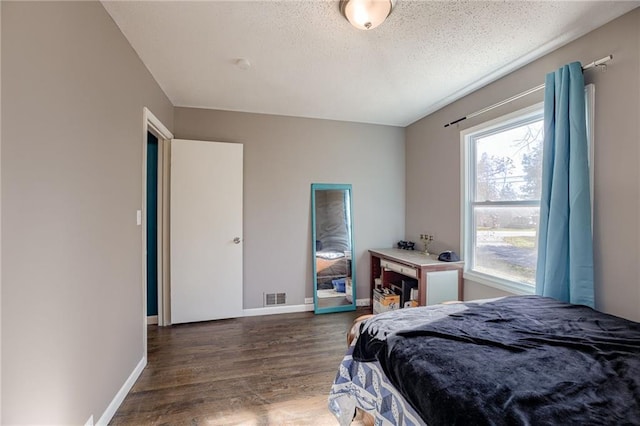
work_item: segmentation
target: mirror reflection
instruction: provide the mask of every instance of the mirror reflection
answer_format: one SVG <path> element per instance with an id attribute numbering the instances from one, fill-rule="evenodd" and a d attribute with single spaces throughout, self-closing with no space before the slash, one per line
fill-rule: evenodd
<path id="1" fill-rule="evenodd" d="M 312 184 L 312 216 L 314 277 L 315 291 L 314 297 L 316 313 L 336 312 L 355 309 L 355 289 L 352 234 L 351 196 L 351 186 L 338 184 Z"/>

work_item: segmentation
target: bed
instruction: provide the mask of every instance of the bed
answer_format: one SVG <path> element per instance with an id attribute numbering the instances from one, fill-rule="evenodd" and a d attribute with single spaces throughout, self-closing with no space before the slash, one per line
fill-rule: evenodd
<path id="1" fill-rule="evenodd" d="M 398 310 L 377 315 L 362 323 L 340 366 L 329 395 L 329 407 L 343 426 L 350 423 L 357 408 L 369 413 L 378 425 L 475 425 L 640 424 L 640 324 L 593 310 L 588 307 L 563 303 L 549 298 L 534 296 L 515 296 L 496 299 Z"/>

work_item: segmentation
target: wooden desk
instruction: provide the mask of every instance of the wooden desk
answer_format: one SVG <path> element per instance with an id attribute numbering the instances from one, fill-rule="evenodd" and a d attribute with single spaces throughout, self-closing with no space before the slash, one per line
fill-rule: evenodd
<path id="1" fill-rule="evenodd" d="M 382 287 L 388 287 L 392 281 L 405 277 L 409 277 L 418 280 L 418 299 L 421 306 L 439 303 L 446 301 L 440 299 L 448 299 L 463 300 L 463 282 L 462 275 L 464 262 L 443 262 L 437 260 L 437 255 L 428 256 L 421 252 L 397 249 L 369 249 L 371 260 L 371 292 L 375 287 L 375 278 L 382 278 Z M 437 274 L 445 271 L 456 271 L 454 273 Z M 432 287 L 428 287 L 432 280 Z"/>

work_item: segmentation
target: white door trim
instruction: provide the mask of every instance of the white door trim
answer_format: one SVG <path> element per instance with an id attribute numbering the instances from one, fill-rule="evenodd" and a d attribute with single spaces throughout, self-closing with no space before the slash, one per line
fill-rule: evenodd
<path id="1" fill-rule="evenodd" d="M 170 159 L 171 139 L 163 139 L 158 151 L 158 171 L 159 175 L 158 180 L 158 202 L 157 217 L 158 267 L 157 275 L 158 283 L 158 326 L 167 326 L 171 324 L 170 300 L 170 252 L 169 248 L 170 242 L 169 222 L 170 180 Z"/>
<path id="2" fill-rule="evenodd" d="M 165 224 L 168 223 L 165 207 L 169 205 L 165 195 L 168 190 L 168 176 L 165 172 L 165 164 L 168 164 L 169 158 L 165 155 L 173 135 L 167 128 L 148 108 L 144 106 L 143 111 L 142 154 L 142 198 L 141 202 L 142 208 L 141 213 L 142 219 L 141 223 L 142 229 L 142 273 L 143 307 L 142 312 L 144 356 L 146 365 L 147 347 L 147 309 L 146 305 L 147 289 L 147 270 L 146 266 L 147 244 L 146 220 L 147 204 L 147 134 L 151 132 L 158 137 L 159 171 L 162 177 L 158 181 L 158 198 L 162 206 L 158 211 L 158 256 L 159 260 L 158 265 L 158 325 L 170 325 L 169 313 L 167 308 L 169 304 L 167 299 L 169 295 L 168 287 L 169 283 L 166 275 L 168 268 L 168 232 L 165 232 Z"/>

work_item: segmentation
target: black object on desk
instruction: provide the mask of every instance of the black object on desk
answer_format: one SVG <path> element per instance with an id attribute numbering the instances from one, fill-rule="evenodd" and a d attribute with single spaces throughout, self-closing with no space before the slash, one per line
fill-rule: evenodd
<path id="1" fill-rule="evenodd" d="M 455 262 L 460 261 L 459 257 L 455 252 L 451 251 L 445 251 L 440 254 L 438 258 L 439 261 L 451 262 Z"/>

